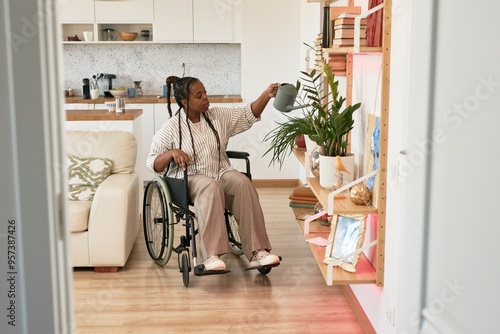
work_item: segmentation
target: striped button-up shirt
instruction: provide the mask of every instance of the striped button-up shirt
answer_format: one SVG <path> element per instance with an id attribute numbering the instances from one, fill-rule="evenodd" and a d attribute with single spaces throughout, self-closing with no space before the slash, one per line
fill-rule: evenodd
<path id="1" fill-rule="evenodd" d="M 202 115 L 200 123 L 195 125 L 189 121 L 193 138 L 192 142 L 184 110 L 180 110 L 180 117 L 182 136 L 182 150 L 192 158 L 194 162 L 188 168 L 188 175 L 205 175 L 217 180 L 228 170 L 234 170 L 226 154 L 226 150 L 229 138 L 248 129 L 256 122 L 261 119 L 254 116 L 249 105 L 244 107 L 230 108 L 212 107 L 205 112 L 219 135 L 221 147 L 219 153 L 215 135 Z M 184 172 L 172 162 L 170 168 L 160 172 L 154 172 L 154 162 L 157 156 L 170 150 L 180 148 L 179 123 L 179 115 L 174 115 L 162 125 L 161 129 L 154 135 L 146 164 L 150 171 L 162 175 L 166 172 L 169 177 L 181 178 Z M 194 152 L 192 145 L 193 141 L 195 148 Z"/>

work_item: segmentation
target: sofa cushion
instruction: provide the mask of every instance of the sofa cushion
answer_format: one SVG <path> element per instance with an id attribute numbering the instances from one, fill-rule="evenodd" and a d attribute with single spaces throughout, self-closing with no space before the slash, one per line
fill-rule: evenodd
<path id="1" fill-rule="evenodd" d="M 89 215 L 91 207 L 92 201 L 70 201 L 67 207 L 68 209 L 68 216 L 70 224 L 70 232 L 79 232 L 86 231 L 88 228 Z"/>
<path id="2" fill-rule="evenodd" d="M 112 164 L 111 160 L 107 158 L 85 157 L 79 157 L 71 155 L 67 155 L 69 194 L 69 199 L 73 201 L 92 201 L 97 188 L 110 174 Z"/>
<path id="3" fill-rule="evenodd" d="M 111 171 L 112 174 L 119 173 L 130 173 L 134 172 L 137 152 L 137 145 L 135 137 L 132 133 L 123 131 L 82 131 L 68 130 L 66 133 L 66 153 L 72 155 L 82 157 L 105 157 L 110 159 L 114 162 Z"/>

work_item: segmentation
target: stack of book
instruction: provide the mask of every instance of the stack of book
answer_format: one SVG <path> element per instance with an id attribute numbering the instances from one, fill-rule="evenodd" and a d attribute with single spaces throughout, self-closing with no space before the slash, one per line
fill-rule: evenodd
<path id="1" fill-rule="evenodd" d="M 335 75 L 345 75 L 346 73 L 346 54 L 334 53 L 330 53 L 329 56 L 328 63 L 332 71 Z"/>
<path id="2" fill-rule="evenodd" d="M 332 46 L 354 46 L 354 18 L 350 17 L 341 17 L 333 20 L 333 35 Z M 360 46 L 366 45 L 366 18 L 362 18 L 360 22 Z"/>
<path id="3" fill-rule="evenodd" d="M 317 72 L 321 72 L 323 71 L 324 57 L 323 59 L 322 38 L 323 34 L 319 33 L 315 41 L 315 68 Z"/>
<path id="4" fill-rule="evenodd" d="M 293 191 L 292 195 L 289 196 L 290 201 L 289 206 L 291 207 L 314 208 L 318 201 L 314 194 L 310 188 L 305 186 L 297 186 Z"/>

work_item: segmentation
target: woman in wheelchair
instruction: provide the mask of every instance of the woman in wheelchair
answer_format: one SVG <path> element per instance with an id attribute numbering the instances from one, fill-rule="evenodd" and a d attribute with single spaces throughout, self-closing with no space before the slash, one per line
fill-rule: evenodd
<path id="1" fill-rule="evenodd" d="M 260 120 L 260 116 L 271 98 L 275 96 L 278 86 L 277 82 L 269 85 L 255 101 L 244 107 L 236 108 L 211 108 L 204 85 L 199 79 L 191 77 L 180 78 L 173 76 L 167 78 L 167 96 L 171 96 L 172 86 L 174 96 L 179 108 L 173 117 L 169 98 L 167 104 L 170 117 L 153 138 L 147 164 L 149 171 L 170 177 L 183 178 L 185 168 L 189 176 L 188 181 L 189 196 L 194 208 L 200 238 L 199 249 L 204 259 L 203 264 L 206 270 L 225 270 L 226 265 L 219 257 L 231 251 L 228 242 L 228 234 L 224 214 L 224 208 L 233 214 L 237 222 L 244 254 L 250 262 L 250 267 L 275 266 L 280 263 L 281 258 L 270 253 L 272 248 L 266 231 L 264 217 L 256 190 L 247 176 L 231 166 L 226 151 L 229 138 L 248 129 L 256 122 Z"/>

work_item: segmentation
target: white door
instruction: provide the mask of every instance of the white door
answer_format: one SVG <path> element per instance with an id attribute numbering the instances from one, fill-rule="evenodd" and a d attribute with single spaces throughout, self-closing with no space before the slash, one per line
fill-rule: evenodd
<path id="1" fill-rule="evenodd" d="M 54 0 L 26 0 L 20 6 L 18 1 L 10 0 L 0 7 L 0 19 L 4 26 L 0 33 L 0 45 L 9 45 L 12 36 L 22 36 L 26 28 L 19 22 L 25 22 L 27 18 L 37 18 L 37 24 L 43 27 L 26 43 L 11 47 L 2 47 L 0 53 L 0 80 L 4 85 L 0 92 L 0 143 L 2 155 L 0 162 L 0 220 L 0 308 L 2 312 L 0 319 L 0 330 L 2 334 L 21 333 L 70 333 L 74 331 L 72 300 L 72 278 L 69 260 L 68 229 L 66 225 L 65 182 L 62 128 L 64 104 L 58 66 L 62 61 L 54 30 L 58 27 L 55 16 L 44 9 L 55 6 Z M 44 89 L 31 89 L 27 99 L 26 87 L 44 87 Z"/>

